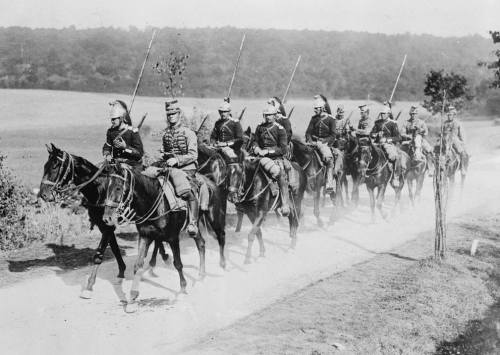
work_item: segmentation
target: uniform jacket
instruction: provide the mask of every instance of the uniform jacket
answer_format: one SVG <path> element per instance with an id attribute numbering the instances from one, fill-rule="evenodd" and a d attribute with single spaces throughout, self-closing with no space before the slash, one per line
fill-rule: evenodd
<path id="1" fill-rule="evenodd" d="M 392 139 L 393 144 L 401 141 L 401 137 L 399 131 L 397 123 L 391 120 L 378 119 L 375 123 L 369 135 L 374 135 L 380 133 L 378 132 L 383 132 L 383 137 L 388 139 Z"/>
<path id="2" fill-rule="evenodd" d="M 113 158 L 118 158 L 130 160 L 132 162 L 140 162 L 144 153 L 142 141 L 137 129 L 127 125 L 123 125 L 117 128 L 112 127 L 107 130 L 106 137 L 106 141 L 103 147 L 103 155 L 112 155 Z M 113 141 L 123 132 L 122 136 L 121 136 L 126 145 L 126 149 L 121 149 L 113 147 Z"/>
<path id="3" fill-rule="evenodd" d="M 287 143 L 289 143 L 291 141 L 293 132 L 292 130 L 292 126 L 290 120 L 286 117 L 279 115 L 276 121 L 279 124 L 285 129 L 287 136 Z"/>
<path id="4" fill-rule="evenodd" d="M 164 155 L 163 156 L 163 161 L 166 162 L 169 158 L 174 157 L 178 160 L 178 168 L 185 170 L 191 170 L 196 169 L 197 164 L 198 152 L 197 138 L 195 133 L 190 128 L 178 125 L 173 127 L 169 127 L 165 129 L 162 139 Z"/>
<path id="5" fill-rule="evenodd" d="M 350 121 L 347 117 L 343 117 L 342 119 L 337 119 L 336 117 L 336 137 L 337 139 L 346 134 L 350 131 L 354 130 L 354 128 Z"/>
<path id="6" fill-rule="evenodd" d="M 287 154 L 287 139 L 286 132 L 283 126 L 275 122 L 273 123 L 269 123 L 265 122 L 257 126 L 255 134 L 255 141 L 253 146 L 262 149 L 267 149 L 270 151 L 268 155 L 271 158 L 280 158 Z"/>
<path id="7" fill-rule="evenodd" d="M 416 131 L 416 133 L 422 135 L 420 136 L 424 137 L 428 135 L 428 130 L 427 126 L 423 120 L 417 118 L 415 119 L 411 119 L 407 120 L 405 124 L 404 129 L 405 134 L 410 136 L 413 135 L 413 132 Z"/>
<path id="8" fill-rule="evenodd" d="M 212 131 L 210 139 L 212 143 L 220 142 L 224 142 L 231 146 L 241 146 L 243 139 L 243 131 L 240 122 L 229 118 L 227 119 L 218 119 L 215 123 L 214 127 Z"/>
<path id="9" fill-rule="evenodd" d="M 458 138 L 461 142 L 465 143 L 465 132 L 461 124 L 461 123 L 454 119 L 452 120 L 448 120 L 446 119 L 443 123 L 443 132 L 446 134 L 451 134 L 452 138 Z"/>
<path id="10" fill-rule="evenodd" d="M 336 120 L 330 115 L 324 112 L 320 114 L 312 116 L 305 134 L 306 138 L 306 142 L 319 141 L 325 143 L 330 146 L 334 144 L 336 137 Z"/>

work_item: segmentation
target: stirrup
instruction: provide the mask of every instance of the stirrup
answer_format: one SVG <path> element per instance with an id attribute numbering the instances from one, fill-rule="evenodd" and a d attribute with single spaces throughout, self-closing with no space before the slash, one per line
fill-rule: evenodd
<path id="1" fill-rule="evenodd" d="M 198 228 L 195 223 L 189 223 L 186 229 L 188 234 L 191 235 L 196 235 L 198 232 Z"/>
<path id="2" fill-rule="evenodd" d="M 280 214 L 284 217 L 287 217 L 290 213 L 290 208 L 287 206 L 282 206 L 279 210 Z"/>

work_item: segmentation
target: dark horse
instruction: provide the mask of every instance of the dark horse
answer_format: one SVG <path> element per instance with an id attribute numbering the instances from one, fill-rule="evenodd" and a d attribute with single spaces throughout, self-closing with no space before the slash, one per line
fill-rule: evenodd
<path id="1" fill-rule="evenodd" d="M 298 139 L 294 138 L 292 139 L 293 149 L 292 159 L 297 162 L 304 172 L 307 180 L 306 189 L 307 192 L 313 195 L 314 205 L 313 212 L 319 226 L 323 226 L 323 223 L 320 217 L 320 206 L 321 192 L 326 183 L 326 165 L 322 162 L 320 157 L 314 148 L 304 143 Z M 336 204 L 341 194 L 340 188 L 341 176 L 337 176 L 345 169 L 336 169 L 342 164 L 337 164 L 342 160 L 343 163 L 343 157 L 341 154 L 337 159 L 335 170 L 339 170 L 339 174 L 334 174 L 337 186 L 336 191 L 338 192 L 329 195 Z"/>
<path id="2" fill-rule="evenodd" d="M 118 264 L 119 271 L 117 277 L 124 278 L 124 274 L 126 267 L 124 262 L 114 233 L 115 227 L 109 226 L 103 221 L 105 189 L 106 178 L 101 174 L 102 170 L 83 158 L 63 151 L 51 144 L 51 146 L 47 146 L 49 156 L 47 161 L 44 166 L 44 171 L 39 194 L 41 198 L 48 202 L 54 201 L 57 195 L 80 191 L 84 197 L 84 205 L 88 211 L 90 221 L 92 226 L 96 225 L 102 234 L 100 242 L 93 259 L 94 266 L 88 280 L 85 288 L 81 294 L 81 298 L 90 298 L 96 279 L 98 269 L 103 260 L 104 252 L 109 244 Z M 165 261 L 169 258 L 161 244 L 157 247 Z M 153 267 L 155 262 L 156 258 L 151 258 Z"/>
<path id="3" fill-rule="evenodd" d="M 417 159 L 416 152 L 416 146 L 415 141 L 416 137 L 416 133 L 413 133 L 410 140 L 403 141 L 401 148 L 409 157 L 408 170 L 406 175 L 406 179 L 410 201 L 414 205 L 415 200 L 420 198 L 422 188 L 425 177 L 427 171 L 429 166 L 432 162 L 429 161 L 430 157 L 426 157 L 425 160 Z M 415 190 L 414 187 L 414 181 L 415 183 Z"/>
<path id="4" fill-rule="evenodd" d="M 373 143 L 369 137 L 359 139 L 358 154 L 360 183 L 365 183 L 369 194 L 372 219 L 372 222 L 375 218 L 375 205 L 384 219 L 387 219 L 387 214 L 383 209 L 383 203 L 387 186 L 391 179 L 392 173 L 390 163 L 385 154 L 380 146 Z M 399 183 L 397 186 L 391 184 L 396 193 L 396 199 L 395 208 L 398 205 L 404 183 L 403 176 L 398 177 Z M 403 156 L 402 161 L 406 163 L 408 160 L 405 152 L 400 152 Z M 374 193 L 375 187 L 377 190 L 377 195 L 376 200 Z M 403 170 L 407 169 L 404 166 Z"/>
<path id="5" fill-rule="evenodd" d="M 347 137 L 344 153 L 344 162 L 345 172 L 342 176 L 341 185 L 345 191 L 346 196 L 346 200 L 349 201 L 348 184 L 347 176 L 350 175 L 352 179 L 353 184 L 351 196 L 351 200 L 356 206 L 359 202 L 359 192 L 360 178 L 359 171 L 358 148 L 358 137 L 354 137 L 348 134 Z M 339 193 L 343 193 L 340 190 Z"/>
<path id="6" fill-rule="evenodd" d="M 252 246 L 256 235 L 260 246 L 260 256 L 264 256 L 265 249 L 262 237 L 261 226 L 269 210 L 275 208 L 280 200 L 279 189 L 271 189 L 274 183 L 261 166 L 258 158 L 246 156 L 240 164 L 236 165 L 230 172 L 229 185 L 229 199 L 234 202 L 238 210 L 246 214 L 252 223 L 252 227 L 248 235 L 248 245 L 245 259 L 245 263 L 251 262 Z M 292 168 L 290 172 L 291 180 L 289 191 L 289 198 L 291 206 L 290 213 L 288 217 L 289 223 L 291 242 L 291 248 L 294 248 L 296 244 L 298 224 L 301 213 L 301 205 L 305 189 L 306 181 L 305 175 L 298 164 L 292 162 Z M 274 194 L 272 190 L 276 191 Z"/>
<path id="7" fill-rule="evenodd" d="M 137 307 L 136 301 L 139 294 L 139 284 L 142 276 L 147 269 L 144 264 L 149 247 L 153 241 L 168 242 L 172 250 L 174 267 L 179 272 L 181 292 L 186 293 L 186 281 L 182 272 L 183 267 L 180 255 L 179 235 L 187 222 L 187 213 L 185 208 L 178 208 L 169 205 L 169 201 L 165 198 L 161 184 L 158 179 L 145 176 L 139 172 L 125 165 L 116 164 L 109 167 L 107 191 L 104 214 L 104 220 L 109 224 L 115 224 L 125 220 L 135 223 L 139 234 L 138 256 L 134 266 L 134 278 L 127 308 L 128 313 Z M 198 179 L 203 179 L 208 186 L 210 193 L 209 209 L 200 213 L 200 220 L 205 223 L 206 230 L 210 229 L 214 232 L 219 245 L 220 257 L 220 267 L 225 268 L 226 264 L 224 255 L 225 235 L 224 227 L 225 219 L 225 211 L 221 208 L 222 201 L 218 187 L 209 179 L 200 175 Z M 193 237 L 200 256 L 199 274 L 202 279 L 205 275 L 205 241 L 199 232 Z"/>

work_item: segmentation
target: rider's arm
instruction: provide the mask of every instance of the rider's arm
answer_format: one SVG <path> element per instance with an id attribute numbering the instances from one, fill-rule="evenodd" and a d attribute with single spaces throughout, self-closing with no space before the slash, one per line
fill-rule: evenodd
<path id="1" fill-rule="evenodd" d="M 103 146 L 102 151 L 103 156 L 105 157 L 109 155 L 112 155 L 112 138 L 110 134 L 110 133 L 109 129 L 106 134 L 106 141 Z"/>
<path id="2" fill-rule="evenodd" d="M 426 137 L 428 134 L 428 128 L 425 122 L 422 122 L 422 129 L 421 127 L 422 132 L 421 133 L 422 137 Z"/>
<path id="3" fill-rule="evenodd" d="M 130 130 L 128 134 L 130 135 L 130 144 L 126 146 L 123 150 L 123 155 L 127 157 L 129 159 L 137 161 L 141 160 L 144 153 L 142 141 L 138 131 L 134 130 Z"/>
<path id="4" fill-rule="evenodd" d="M 395 143 L 397 143 L 401 141 L 401 137 L 397 123 L 394 122 L 392 129 L 391 136 L 392 141 Z"/>
<path id="5" fill-rule="evenodd" d="M 461 142 L 465 143 L 466 135 L 465 137 L 465 132 L 462 125 L 459 122 L 458 127 L 458 138 L 459 138 Z"/>
<path id="6" fill-rule="evenodd" d="M 215 144 L 217 141 L 217 123 L 216 123 L 213 128 L 210 136 L 210 142 L 211 144 Z"/>
<path id="7" fill-rule="evenodd" d="M 328 145 L 333 145 L 336 140 L 336 119 L 332 118 L 330 118 L 328 124 L 329 130 L 329 134 L 327 138 L 325 139 L 324 143 L 326 143 Z"/>
<path id="8" fill-rule="evenodd" d="M 308 143 L 313 141 L 312 137 L 314 130 L 314 116 L 310 121 L 305 133 L 306 142 Z"/>
<path id="9" fill-rule="evenodd" d="M 287 142 L 287 137 L 286 130 L 282 127 L 277 129 L 277 140 L 278 146 L 274 149 L 268 149 L 268 156 L 273 157 L 281 157 L 285 155 L 286 155 L 288 147 Z"/>
<path id="10" fill-rule="evenodd" d="M 233 123 L 233 133 L 234 139 L 229 142 L 227 144 L 235 149 L 240 149 L 240 148 L 243 143 L 243 132 L 242 127 L 239 121 Z"/>
<path id="11" fill-rule="evenodd" d="M 198 148 L 196 134 L 192 131 L 186 128 L 185 134 L 187 141 L 187 154 L 177 155 L 174 157 L 177 159 L 179 167 L 185 166 L 191 163 L 196 163 L 198 156 Z"/>

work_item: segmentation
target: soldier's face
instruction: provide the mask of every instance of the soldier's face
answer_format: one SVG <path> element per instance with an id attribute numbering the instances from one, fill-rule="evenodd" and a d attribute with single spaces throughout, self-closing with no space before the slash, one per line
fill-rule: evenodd
<path id="1" fill-rule="evenodd" d="M 314 109 L 314 113 L 317 115 L 321 113 L 322 112 L 322 108 L 320 107 L 315 107 Z"/>
<path id="2" fill-rule="evenodd" d="M 344 115 L 344 113 L 343 112 L 339 112 L 338 114 L 337 112 L 337 118 L 340 119 L 338 120 L 343 119 Z"/>
<path id="3" fill-rule="evenodd" d="M 410 119 L 413 120 L 415 119 L 416 115 L 416 113 L 411 113 L 410 115 Z"/>
<path id="4" fill-rule="evenodd" d="M 219 111 L 220 116 L 222 119 L 226 119 L 230 117 L 230 113 L 227 111 Z"/>
<path id="5" fill-rule="evenodd" d="M 275 121 L 275 117 L 277 116 L 273 115 L 264 115 L 265 120 L 267 123 L 271 123 Z"/>
<path id="6" fill-rule="evenodd" d="M 167 120 L 167 124 L 172 125 L 174 125 L 178 123 L 179 119 L 179 113 L 177 113 L 173 114 L 167 115 L 166 120 Z"/>
<path id="7" fill-rule="evenodd" d="M 361 118 L 365 119 L 366 117 L 367 119 L 367 112 L 365 111 L 361 111 L 360 114 Z"/>
<path id="8" fill-rule="evenodd" d="M 448 112 L 447 115 L 448 120 L 450 121 L 454 119 L 455 115 L 455 113 L 453 112 Z"/>
<path id="9" fill-rule="evenodd" d="M 113 117 L 115 118 L 111 118 L 111 124 L 113 128 L 116 128 L 120 126 L 122 121 L 120 117 Z"/>

